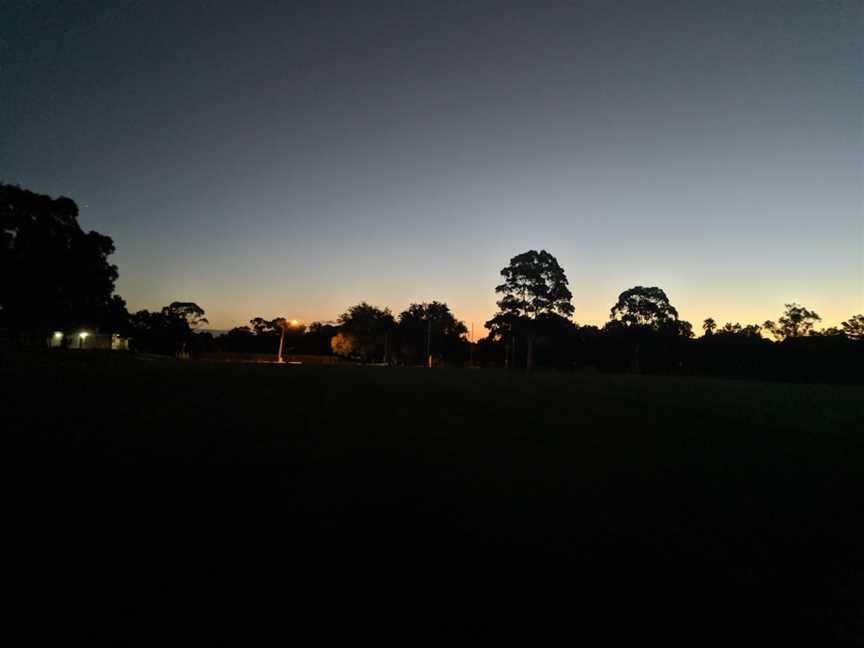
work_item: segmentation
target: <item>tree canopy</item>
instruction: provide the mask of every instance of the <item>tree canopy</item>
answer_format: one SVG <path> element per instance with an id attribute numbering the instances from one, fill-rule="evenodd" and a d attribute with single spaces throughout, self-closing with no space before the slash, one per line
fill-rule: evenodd
<path id="1" fill-rule="evenodd" d="M 645 326 L 657 329 L 662 326 L 678 320 L 678 312 L 670 303 L 668 298 L 664 291 L 657 287 L 650 287 L 636 286 L 621 293 L 615 305 L 611 308 L 610 319 L 618 321 L 629 326 Z"/>
<path id="2" fill-rule="evenodd" d="M 533 367 L 535 353 L 544 367 L 593 367 L 616 371 L 692 371 L 756 377 L 795 376 L 805 379 L 860 380 L 864 337 L 864 314 L 853 315 L 839 326 L 818 330 L 819 314 L 797 303 L 787 303 L 781 316 L 760 325 L 729 322 L 722 326 L 710 316 L 702 324 L 705 335 L 694 341 L 691 323 L 683 320 L 660 287 L 635 286 L 620 294 L 604 327 L 578 326 L 570 320 L 574 311 L 567 276 L 555 257 L 545 250 L 529 250 L 513 257 L 500 273 L 504 280 L 495 288 L 498 310 L 486 324 L 491 335 L 479 344 L 468 343 L 467 328 L 442 301 L 412 303 L 395 319 L 390 310 L 361 302 L 344 311 L 337 322 L 304 324 L 281 317 L 266 319 L 260 316 L 218 338 L 201 328 L 209 323 L 202 307 L 192 301 L 175 301 L 155 312 L 140 310 L 130 317 L 124 300 L 113 292 L 118 272 L 108 259 L 115 250 L 111 238 L 79 227 L 77 205 L 70 198 L 39 195 L 16 186 L 0 183 L 0 340 L 17 339 L 25 346 L 44 341 L 46 332 L 79 328 L 131 335 L 133 349 L 164 353 L 197 351 L 312 354 L 335 354 L 361 361 L 418 364 L 430 357 L 455 365 L 469 357 L 482 363 Z"/>
<path id="3" fill-rule="evenodd" d="M 112 295 L 118 275 L 117 268 L 107 260 L 114 251 L 113 239 L 94 231 L 84 232 L 78 222 L 78 205 L 66 196 L 55 199 L 28 191 L 16 186 L 0 184 L 0 274 L 4 279 L 0 284 L 0 319 L 17 334 L 27 331 L 38 333 L 56 329 L 82 325 L 99 327 L 117 311 L 118 302 L 112 303 Z"/>
<path id="4" fill-rule="evenodd" d="M 776 338 L 782 340 L 800 337 L 807 335 L 813 331 L 816 322 L 821 321 L 821 317 L 816 313 L 796 303 L 785 304 L 785 309 L 783 314 L 776 323 L 770 320 L 765 322 L 762 326 L 770 331 Z"/>
<path id="5" fill-rule="evenodd" d="M 842 330 L 847 337 L 853 340 L 859 340 L 864 341 L 864 314 L 853 315 L 849 320 L 842 322 Z"/>
<path id="6" fill-rule="evenodd" d="M 464 343 L 463 337 L 467 332 L 467 327 L 453 315 L 446 303 L 433 301 L 428 303 L 413 303 L 399 315 L 398 329 L 400 337 L 401 353 L 405 361 L 414 364 L 424 363 L 427 354 L 443 357 L 454 355 Z"/>
<path id="7" fill-rule="evenodd" d="M 333 348 L 334 353 L 349 356 L 355 356 L 366 362 L 385 358 L 388 351 L 388 334 L 397 326 L 389 308 L 381 309 L 371 305 L 364 301 L 350 308 L 341 315 L 338 320 L 343 340 L 338 346 Z"/>
<path id="8" fill-rule="evenodd" d="M 133 335 L 133 344 L 136 349 L 159 353 L 172 353 L 189 350 L 195 328 L 207 322 L 204 310 L 193 302 L 173 302 L 156 313 L 144 309 L 131 316 Z"/>
<path id="9" fill-rule="evenodd" d="M 543 313 L 553 313 L 568 317 L 573 316 L 574 308 L 571 303 L 572 297 L 565 272 L 554 256 L 544 250 L 538 251 L 530 250 L 512 258 L 507 266 L 500 271 L 505 281 L 494 289 L 503 297 L 497 302 L 499 314 L 532 319 Z"/>
<path id="10" fill-rule="evenodd" d="M 162 313 L 168 320 L 172 320 L 178 322 L 185 321 L 189 329 L 193 330 L 209 322 L 205 316 L 205 312 L 202 308 L 193 302 L 181 302 L 175 301 L 162 309 Z"/>
<path id="11" fill-rule="evenodd" d="M 538 332 L 537 319 L 546 316 L 571 317 L 574 309 L 566 275 L 556 258 L 545 250 L 530 250 L 512 258 L 507 266 L 500 271 L 505 281 L 494 289 L 502 297 L 497 303 L 499 310 L 485 325 L 492 335 L 508 337 L 508 365 L 512 365 L 515 354 L 512 349 L 515 344 L 515 334 L 523 335 L 526 342 L 526 368 L 530 370 L 533 365 L 533 346 Z"/>

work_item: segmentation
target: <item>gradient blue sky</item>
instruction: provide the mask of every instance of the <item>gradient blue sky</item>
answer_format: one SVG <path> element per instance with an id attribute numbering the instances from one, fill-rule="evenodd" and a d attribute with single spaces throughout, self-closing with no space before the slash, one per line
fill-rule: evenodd
<path id="1" fill-rule="evenodd" d="M 685 319 L 754 322 L 777 317 L 786 302 L 795 300 L 819 312 L 828 326 L 864 309 L 863 2 L 849 2 L 483 2 L 369 3 L 183 2 L 0 2 L 0 180 L 79 202 L 81 224 L 114 237 L 119 289 L 131 309 L 158 308 L 173 300 L 192 300 L 205 307 L 214 328 L 227 328 L 258 315 L 329 320 L 360 299 L 401 311 L 410 301 L 443 300 L 482 336 L 482 324 L 494 312 L 499 270 L 516 254 L 535 247 L 555 254 L 568 273 L 579 323 L 603 323 L 619 292 L 636 284 L 662 286 Z"/>

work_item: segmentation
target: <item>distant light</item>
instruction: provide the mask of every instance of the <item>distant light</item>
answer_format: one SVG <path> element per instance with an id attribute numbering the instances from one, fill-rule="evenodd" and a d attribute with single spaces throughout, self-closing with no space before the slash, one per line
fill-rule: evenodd
<path id="1" fill-rule="evenodd" d="M 55 331 L 53 335 L 54 339 L 60 339 L 63 337 L 63 333 L 59 331 Z"/>
<path id="2" fill-rule="evenodd" d="M 88 332 L 83 331 L 79 333 L 79 336 L 82 340 L 87 338 L 89 334 Z"/>
<path id="3" fill-rule="evenodd" d="M 290 324 L 292 325 L 290 326 L 295 326 L 295 327 L 299 325 L 299 321 L 295 319 L 296 320 L 291 320 Z"/>

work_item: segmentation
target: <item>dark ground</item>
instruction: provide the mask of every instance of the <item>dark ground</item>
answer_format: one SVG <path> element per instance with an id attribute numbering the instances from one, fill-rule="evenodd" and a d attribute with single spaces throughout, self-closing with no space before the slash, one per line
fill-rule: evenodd
<path id="1" fill-rule="evenodd" d="M 336 635 L 378 641 L 391 637 L 408 644 L 442 635 L 575 642 L 598 636 L 607 644 L 623 639 L 686 641 L 853 643 L 864 640 L 863 530 L 864 390 L 858 387 L 757 383 L 678 378 L 483 371 L 219 364 L 86 352 L 8 357 L 2 370 L 2 422 L 10 444 L 25 440 L 12 490 L 16 561 L 27 573 L 21 598 L 33 614 L 32 638 L 57 632 L 72 645 L 79 638 L 151 645 L 177 641 L 260 645 L 268 634 L 284 644 L 313 632 L 320 643 Z"/>

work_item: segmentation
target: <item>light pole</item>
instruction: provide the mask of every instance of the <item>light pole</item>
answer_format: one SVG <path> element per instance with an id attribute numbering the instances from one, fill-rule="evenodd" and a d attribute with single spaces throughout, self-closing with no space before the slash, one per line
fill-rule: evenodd
<path id="1" fill-rule="evenodd" d="M 288 326 L 295 327 L 299 326 L 299 321 L 295 319 L 288 322 L 283 321 L 280 327 L 281 329 L 279 345 L 277 356 L 277 363 L 284 363 L 282 356 L 284 344 L 285 331 Z"/>
<path id="2" fill-rule="evenodd" d="M 279 344 L 277 355 L 277 363 L 284 363 L 282 356 L 284 342 L 285 330 L 286 327 L 284 323 L 280 327 L 281 330 Z"/>
<path id="3" fill-rule="evenodd" d="M 427 319 L 427 364 L 428 368 L 432 368 L 431 342 L 431 319 Z"/>

